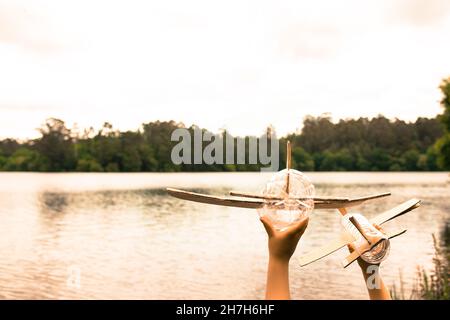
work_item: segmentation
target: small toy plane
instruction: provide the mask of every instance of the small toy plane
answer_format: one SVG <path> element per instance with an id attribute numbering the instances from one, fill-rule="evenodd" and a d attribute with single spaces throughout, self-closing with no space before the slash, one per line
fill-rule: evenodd
<path id="1" fill-rule="evenodd" d="M 403 234 L 408 230 L 404 229 L 386 234 L 386 235 L 378 231 L 374 228 L 371 230 L 362 227 L 354 216 L 350 215 L 349 220 L 356 228 L 365 240 L 365 243 L 354 251 L 341 262 L 344 268 L 348 266 L 364 253 L 369 251 L 383 240 L 390 239 Z M 339 238 L 322 247 L 315 249 L 299 258 L 300 265 L 303 267 L 324 257 L 334 252 L 347 245 L 354 243 L 357 239 L 347 230 L 343 230 L 341 233 Z M 370 224 L 379 226 L 408 212 L 419 207 L 420 205 L 420 200 L 416 199 L 411 199 L 389 210 L 384 212 L 369 220 Z M 348 214 L 345 208 L 338 209 L 342 215 Z"/>
<path id="2" fill-rule="evenodd" d="M 347 214 L 346 208 L 357 206 L 367 201 L 377 199 L 392 195 L 388 192 L 352 198 L 344 197 L 316 196 L 310 197 L 294 197 L 290 195 L 289 170 L 291 170 L 291 146 L 289 140 L 287 143 L 287 158 L 286 160 L 287 178 L 283 195 L 275 196 L 271 196 L 240 192 L 229 191 L 230 197 L 216 196 L 209 195 L 171 188 L 166 189 L 169 194 L 174 197 L 185 200 L 208 204 L 242 208 L 257 209 L 267 206 L 275 207 L 283 210 L 285 202 L 290 201 L 289 207 L 293 201 L 296 201 L 299 206 L 307 206 L 304 201 L 309 200 L 314 200 L 314 209 L 338 209 L 343 216 Z M 362 254 L 372 249 L 383 240 L 403 234 L 407 230 L 403 230 L 385 235 L 374 228 L 363 228 L 360 222 L 354 217 L 350 216 L 349 220 L 367 242 L 364 245 L 360 246 L 347 257 L 343 262 L 344 267 L 348 266 Z M 322 258 L 349 244 L 353 243 L 357 240 L 354 235 L 347 231 L 343 231 L 338 239 L 323 247 L 316 249 L 300 258 L 300 265 L 304 266 Z M 371 224 L 380 225 L 412 210 L 420 206 L 420 200 L 412 199 L 398 206 L 383 213 L 370 220 Z"/>

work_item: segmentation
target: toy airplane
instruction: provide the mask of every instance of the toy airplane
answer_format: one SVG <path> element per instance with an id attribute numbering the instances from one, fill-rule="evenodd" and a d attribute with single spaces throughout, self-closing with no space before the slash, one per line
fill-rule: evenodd
<path id="1" fill-rule="evenodd" d="M 318 196 L 301 198 L 291 196 L 289 186 L 289 171 L 291 167 L 291 146 L 289 140 L 287 143 L 287 157 L 286 161 L 287 175 L 286 188 L 283 193 L 283 196 L 271 196 L 240 192 L 230 191 L 230 197 L 216 196 L 209 195 L 171 188 L 166 189 L 171 196 L 181 199 L 191 201 L 207 204 L 254 209 L 262 208 L 264 206 L 271 206 L 282 210 L 286 201 L 296 201 L 299 206 L 307 206 L 305 200 L 314 200 L 314 209 L 337 209 L 345 216 L 347 208 L 356 206 L 368 201 L 392 195 L 388 192 L 352 198 L 342 197 Z M 369 251 L 384 239 L 391 238 L 403 234 L 407 230 L 403 230 L 385 235 L 372 229 L 362 228 L 359 221 L 350 216 L 350 221 L 366 241 L 364 245 L 360 247 L 347 257 L 343 263 L 344 267 L 349 265 L 365 252 Z M 323 247 L 316 249 L 300 258 L 300 265 L 304 266 L 328 255 L 334 252 L 348 244 L 356 242 L 356 237 L 349 232 L 344 231 L 338 239 Z M 385 212 L 370 220 L 370 223 L 380 225 L 403 214 L 416 208 L 420 205 L 420 200 L 412 199 L 392 209 Z"/>
<path id="2" fill-rule="evenodd" d="M 357 220 L 353 219 L 351 214 L 350 217 L 350 221 L 366 241 L 363 245 L 353 252 L 342 261 L 344 268 L 352 263 L 364 253 L 369 251 L 377 245 L 380 241 L 393 238 L 406 232 L 408 230 L 404 229 L 389 233 L 385 235 L 372 229 L 368 233 L 368 230 L 361 227 Z M 343 230 L 339 238 L 322 247 L 316 249 L 300 257 L 299 261 L 301 266 L 305 266 L 322 258 L 330 254 L 347 245 L 354 243 L 357 239 L 351 233 L 346 230 Z M 420 206 L 420 200 L 416 199 L 411 199 L 389 210 L 384 212 L 369 220 L 371 225 L 381 225 L 406 213 Z M 347 211 L 345 209 L 339 209 L 342 215 L 346 215 Z"/>

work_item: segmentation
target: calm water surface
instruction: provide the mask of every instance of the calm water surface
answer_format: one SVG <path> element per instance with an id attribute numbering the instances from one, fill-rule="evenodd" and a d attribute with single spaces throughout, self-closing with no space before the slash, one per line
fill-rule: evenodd
<path id="1" fill-rule="evenodd" d="M 266 234 L 254 210 L 211 206 L 187 202 L 167 196 L 163 189 L 169 186 L 186 188 L 213 194 L 226 194 L 229 189 L 247 191 L 260 191 L 271 174 L 251 173 L 72 174 L 0 173 L 0 298 L 65 299 L 263 299 L 267 259 Z M 385 225 L 386 231 L 405 226 L 409 232 L 391 241 L 391 255 L 381 269 L 387 285 L 399 284 L 400 274 L 407 289 L 413 284 L 417 265 L 430 269 L 434 251 L 431 233 L 439 234 L 450 217 L 450 186 L 447 173 L 309 173 L 319 195 L 356 196 L 379 192 L 390 191 L 394 195 L 384 200 L 377 200 L 354 209 L 371 216 L 416 196 L 423 200 L 422 207 Z M 345 248 L 326 258 L 303 268 L 296 263 L 296 257 L 335 238 L 340 227 L 338 213 L 327 210 L 316 210 L 312 215 L 309 226 L 291 262 L 291 291 L 294 299 L 340 299 L 367 298 L 364 284 L 356 263 L 345 270 L 339 264 L 347 253 Z"/>

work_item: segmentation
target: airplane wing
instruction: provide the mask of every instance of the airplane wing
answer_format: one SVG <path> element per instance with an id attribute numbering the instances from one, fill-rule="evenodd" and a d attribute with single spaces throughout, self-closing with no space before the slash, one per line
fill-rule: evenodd
<path id="1" fill-rule="evenodd" d="M 166 189 L 170 195 L 180 199 L 192 201 L 201 203 L 217 205 L 233 207 L 247 208 L 256 209 L 261 207 L 266 203 L 275 203 L 282 198 L 266 198 L 262 196 L 239 193 L 241 198 L 231 197 L 225 197 L 208 195 L 171 188 Z M 355 206 L 361 204 L 366 201 L 391 195 L 388 193 L 382 193 L 356 198 L 342 198 L 320 197 L 314 197 L 314 209 L 335 209 Z M 250 198 L 252 199 L 243 199 L 243 197 Z M 235 195 L 238 195 L 238 193 L 231 193 Z"/>
<path id="2" fill-rule="evenodd" d="M 355 241 L 356 239 L 349 233 L 345 231 L 341 233 L 340 238 L 337 239 L 322 247 L 316 249 L 304 255 L 299 258 L 300 266 L 305 266 L 322 258 L 338 250 L 346 245 Z"/>
<path id="3" fill-rule="evenodd" d="M 371 200 L 372 200 L 384 197 L 389 196 L 392 194 L 388 192 L 387 193 L 383 193 L 371 195 L 360 197 L 354 198 L 350 198 L 347 200 L 315 200 L 315 203 L 314 208 L 317 209 L 336 209 L 352 207 L 360 205 L 366 201 Z"/>
<path id="4" fill-rule="evenodd" d="M 381 225 L 384 223 L 404 214 L 410 211 L 419 207 L 420 205 L 421 200 L 416 199 L 412 199 L 403 203 L 398 206 L 391 209 L 369 220 L 373 224 Z"/>
<path id="5" fill-rule="evenodd" d="M 300 258 L 300 265 L 304 266 L 320 259 L 334 252 L 355 240 L 351 235 L 344 231 L 340 238 L 335 240 L 327 245 L 314 250 L 311 252 L 301 257 Z M 398 206 L 391 209 L 377 216 L 370 220 L 371 223 L 380 225 L 386 222 L 410 211 L 420 206 L 420 200 L 416 199 L 411 199 Z M 359 257 L 359 253 L 354 253 L 345 259 L 343 263 L 346 267 L 347 266 Z M 388 237 L 392 238 L 399 235 L 407 231 L 405 230 L 396 233 L 388 234 Z"/>
<path id="6" fill-rule="evenodd" d="M 170 188 L 165 189 L 170 195 L 180 199 L 192 201 L 201 203 L 217 205 L 232 207 L 249 208 L 254 209 L 262 207 L 264 204 L 264 200 L 242 200 L 234 198 L 214 196 L 197 193 L 176 189 Z"/>

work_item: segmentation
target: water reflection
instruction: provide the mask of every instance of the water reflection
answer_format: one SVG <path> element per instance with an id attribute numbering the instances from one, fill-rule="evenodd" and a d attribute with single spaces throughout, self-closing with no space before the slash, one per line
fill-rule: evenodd
<path id="1" fill-rule="evenodd" d="M 266 236 L 254 210 L 210 206 L 187 202 L 167 196 L 163 188 L 167 186 L 190 186 L 193 190 L 207 193 L 224 194 L 230 189 L 258 192 L 266 177 L 256 174 L 205 174 L 189 174 L 119 175 L 120 179 L 106 175 L 2 174 L 0 181 L 0 246 L 2 257 L 0 268 L 0 298 L 6 298 L 85 299 L 98 298 L 179 299 L 183 298 L 248 299 L 263 298 L 267 257 Z M 407 227 L 408 233 L 392 241 L 391 255 L 383 267 L 383 274 L 388 285 L 398 280 L 401 270 L 407 286 L 411 286 L 417 265 L 431 267 L 433 251 L 431 233 L 438 233 L 449 218 L 448 186 L 445 174 L 425 176 L 421 174 L 397 175 L 350 174 L 352 180 L 359 184 L 342 184 L 342 174 L 311 174 L 319 193 L 334 195 L 361 195 L 390 190 L 394 195 L 384 201 L 378 201 L 357 208 L 370 217 L 412 197 L 423 198 L 423 208 L 386 224 L 385 230 Z M 330 211 L 314 211 L 310 224 L 292 261 L 291 276 L 293 298 L 327 299 L 367 298 L 358 267 L 353 265 L 346 269 L 340 268 L 340 261 L 346 254 L 345 250 L 301 269 L 295 261 L 296 257 L 335 238 L 340 227 L 338 215 Z M 80 286 L 75 286 L 70 280 L 74 269 L 80 271 Z M 400 184 L 402 180 L 416 183 Z"/>
<path id="2" fill-rule="evenodd" d="M 66 209 L 68 204 L 67 201 L 67 195 L 62 193 L 53 193 L 45 192 L 41 194 L 40 193 L 38 202 L 41 206 L 41 212 L 46 213 L 63 213 L 64 209 Z"/>

